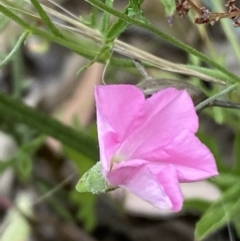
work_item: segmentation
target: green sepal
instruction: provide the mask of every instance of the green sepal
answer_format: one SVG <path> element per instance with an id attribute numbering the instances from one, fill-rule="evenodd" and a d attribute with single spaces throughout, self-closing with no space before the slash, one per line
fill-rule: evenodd
<path id="1" fill-rule="evenodd" d="M 102 167 L 100 162 L 98 162 L 81 177 L 76 186 L 76 190 L 79 192 L 90 192 L 94 194 L 97 194 L 104 193 L 107 191 L 112 190 L 113 187 L 109 186 L 109 185 L 106 180 L 102 173 Z"/>

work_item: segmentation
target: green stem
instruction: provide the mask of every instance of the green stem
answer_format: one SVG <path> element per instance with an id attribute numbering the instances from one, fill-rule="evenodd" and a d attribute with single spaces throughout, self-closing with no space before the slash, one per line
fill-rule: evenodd
<path id="1" fill-rule="evenodd" d="M 132 18 L 110 7 L 105 5 L 105 4 L 98 0 L 84 0 L 86 1 L 98 8 L 104 11 L 108 12 L 117 17 L 129 23 L 137 26 L 147 30 L 157 35 L 163 39 L 191 54 L 199 58 L 208 64 L 214 67 L 229 76 L 232 80 L 233 81 L 240 83 L 240 77 L 239 77 L 231 72 L 208 57 L 190 46 L 178 40 L 171 36 L 170 36 L 156 28 L 152 25 L 146 23 Z"/>
<path id="2" fill-rule="evenodd" d="M 64 144 L 80 152 L 89 158 L 94 160 L 98 160 L 98 154 L 97 145 L 98 145 L 96 140 L 85 133 L 84 132 L 80 133 L 72 128 L 68 127 L 60 122 L 41 113 L 31 108 L 26 106 L 18 100 L 16 100 L 6 94 L 0 93 L 0 108 L 1 118 L 8 120 L 15 120 L 26 124 L 34 128 L 35 128 L 41 132 L 51 136 L 62 142 Z"/>
<path id="3" fill-rule="evenodd" d="M 211 105 L 212 102 L 220 96 L 221 96 L 231 91 L 236 88 L 239 84 L 235 84 L 233 85 L 232 85 L 220 92 L 208 98 L 200 103 L 195 107 L 198 112 L 200 110 L 207 106 Z"/>
<path id="4" fill-rule="evenodd" d="M 65 38 L 64 37 L 60 31 L 58 29 L 52 22 L 51 20 L 41 6 L 38 1 L 39 0 L 31 0 L 31 2 L 39 14 L 41 18 L 53 34 L 61 38 Z"/>
<path id="5" fill-rule="evenodd" d="M 79 37 L 77 38 L 69 33 L 68 35 L 68 39 L 63 39 L 54 35 L 53 34 L 40 29 L 29 24 L 20 18 L 14 13 L 5 7 L 1 4 L 0 5 L 0 12 L 1 12 L 11 19 L 30 32 L 48 40 L 51 41 L 55 42 L 72 50 L 84 57 L 85 57 L 91 60 L 95 58 L 99 51 L 100 47 L 96 46 L 97 45 L 89 42 L 88 42 L 81 40 Z M 132 60 L 128 60 L 124 58 L 118 58 L 114 57 L 111 59 L 111 63 L 115 65 L 126 67 L 132 67 L 134 66 L 132 62 Z M 99 60 L 100 62 L 105 63 L 106 61 L 107 60 L 101 57 Z"/>
<path id="6" fill-rule="evenodd" d="M 93 58 L 96 54 L 96 46 L 90 43 L 84 44 L 84 42 L 79 43 L 79 41 L 80 40 L 71 38 L 67 40 L 52 34 L 52 33 L 47 32 L 29 24 L 14 13 L 1 4 L 0 5 L 0 12 L 1 12 L 17 23 L 30 32 L 49 40 L 49 41 L 53 41 L 69 48 L 75 51 L 85 57 L 89 58 Z"/>
<path id="7" fill-rule="evenodd" d="M 6 57 L 0 64 L 0 69 L 5 65 L 11 61 L 14 56 L 24 42 L 29 35 L 29 32 L 27 31 L 25 31 L 19 38 L 16 44 L 9 54 Z"/>

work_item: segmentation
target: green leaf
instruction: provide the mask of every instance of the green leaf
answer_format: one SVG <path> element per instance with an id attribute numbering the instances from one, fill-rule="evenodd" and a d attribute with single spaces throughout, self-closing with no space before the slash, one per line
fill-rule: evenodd
<path id="1" fill-rule="evenodd" d="M 220 189 L 224 191 L 229 188 L 233 186 L 236 182 L 240 182 L 240 176 L 233 175 L 230 171 L 230 173 L 220 173 L 220 175 L 211 179 L 210 179 L 212 184 L 213 183 L 217 185 Z"/>
<path id="2" fill-rule="evenodd" d="M 32 157 L 27 154 L 27 153 L 20 151 L 18 151 L 18 154 L 16 158 L 16 167 L 20 177 L 24 182 L 27 181 L 30 176 L 30 175 L 32 172 L 33 166 L 33 162 Z"/>
<path id="3" fill-rule="evenodd" d="M 16 44 L 11 51 L 7 56 L 0 64 L 0 68 L 1 68 L 10 62 L 15 55 L 16 53 L 20 48 L 29 35 L 29 32 L 27 31 L 25 31 L 19 38 Z"/>
<path id="4" fill-rule="evenodd" d="M 67 146 L 63 146 L 64 153 L 67 157 L 69 159 L 74 162 L 78 169 L 79 174 L 83 174 L 84 173 L 92 167 L 95 162 L 91 159 L 85 156 L 81 153 L 76 150 L 73 149 Z"/>
<path id="5" fill-rule="evenodd" d="M 240 201 L 239 197 L 240 189 L 240 182 L 237 182 L 237 183 L 225 192 L 223 194 L 221 199 L 220 199 L 209 207 L 209 208 L 202 217 L 198 223 L 197 223 L 195 232 L 195 236 L 197 240 L 201 240 L 205 238 L 209 235 L 216 231 L 224 225 L 229 222 L 229 221 L 235 214 L 240 212 Z"/>
<path id="6" fill-rule="evenodd" d="M 90 193 L 79 193 L 75 191 L 77 190 L 73 190 L 70 197 L 71 201 L 72 202 L 76 204 L 78 208 L 77 213 L 76 215 L 78 219 L 82 221 L 84 225 L 84 227 L 87 231 L 91 231 L 96 227 L 97 221 L 95 206 L 96 204 L 97 196 Z"/>
<path id="7" fill-rule="evenodd" d="M 35 8 L 38 12 L 41 18 L 53 34 L 61 38 L 64 38 L 63 34 L 59 31 L 57 27 L 53 24 L 51 20 L 41 6 L 41 4 L 39 4 L 38 0 L 31 0 L 31 2 Z"/>
<path id="8" fill-rule="evenodd" d="M 16 154 L 14 155 L 13 159 L 15 160 L 16 168 L 19 174 L 23 181 L 27 181 L 31 174 L 33 169 L 33 165 L 34 155 L 38 149 L 42 146 L 46 139 L 46 137 L 41 135 L 20 147 Z"/>
<path id="9" fill-rule="evenodd" d="M 103 36 L 106 36 L 106 34 L 110 26 L 110 19 L 111 15 L 107 12 L 104 12 L 103 15 L 102 26 L 101 31 Z M 105 3 L 107 6 L 111 7 L 113 6 L 113 2 L 115 1 L 111 0 L 106 0 Z"/>
<path id="10" fill-rule="evenodd" d="M 198 212 L 202 213 L 206 211 L 212 203 L 209 201 L 198 199 L 186 199 L 184 202 L 184 210 L 198 211 Z"/>
<path id="11" fill-rule="evenodd" d="M 164 5 L 165 11 L 167 16 L 172 16 L 176 8 L 176 5 L 175 0 L 157 0 L 160 2 Z"/>
<path id="12" fill-rule="evenodd" d="M 29 107 L 7 95 L 0 92 L 0 112 L 5 114 L 0 117 L 8 121 L 13 119 L 16 121 L 22 122 L 31 126 L 36 129 L 45 134 L 50 135 L 61 141 L 62 143 L 79 151 L 84 155 L 94 160 L 98 160 L 97 141 L 93 138 L 85 133 L 77 131 L 69 127 L 54 119 L 47 116 L 40 112 Z"/>
<path id="13" fill-rule="evenodd" d="M 31 154 L 33 154 L 42 146 L 46 139 L 46 136 L 45 135 L 41 135 L 36 138 L 25 144 L 21 147 L 22 148 L 20 149 L 26 153 Z"/>
<path id="14" fill-rule="evenodd" d="M 240 220 L 239 213 L 238 213 L 232 218 L 232 222 L 233 224 L 238 238 L 240 238 Z"/>
<path id="15" fill-rule="evenodd" d="M 240 83 L 240 77 L 237 76 L 227 69 L 220 65 L 212 59 L 208 57 L 202 53 L 197 51 L 197 50 L 190 46 L 185 44 L 177 39 L 170 36 L 156 28 L 151 24 L 147 23 L 144 21 L 140 21 L 136 19 L 130 17 L 125 14 L 122 13 L 113 8 L 106 6 L 105 4 L 98 0 L 86 0 L 86 1 L 102 10 L 112 14 L 117 17 L 129 23 L 137 26 L 147 30 L 155 34 L 163 39 L 168 42 L 199 58 L 205 62 L 211 65 L 216 68 L 220 71 L 225 74 L 233 80 L 231 81 L 237 82 L 235 83 Z M 1 7 L 0 10 L 1 12 Z"/>
<path id="16" fill-rule="evenodd" d="M 94 194 L 98 194 L 103 193 L 110 189 L 111 188 L 108 184 L 102 173 L 102 167 L 100 162 L 97 162 L 95 165 L 82 176 L 76 186 L 76 190 L 79 192 L 90 192 Z"/>
<path id="17" fill-rule="evenodd" d="M 215 159 L 217 163 L 217 165 L 219 172 L 231 172 L 232 170 L 224 164 L 221 153 L 219 147 L 219 146 L 216 141 L 214 137 L 210 135 L 209 136 L 206 132 L 200 131 L 198 131 L 197 135 L 202 142 L 208 147 L 214 156 Z"/>
<path id="18" fill-rule="evenodd" d="M 95 207 L 96 199 L 97 196 L 90 193 L 79 193 L 75 190 L 72 190 L 70 195 L 70 199 L 77 207 L 77 215 L 76 215 L 79 220 L 83 222 L 84 228 L 89 231 L 91 231 L 95 228 L 97 220 L 96 217 Z M 88 158 L 77 151 L 73 149 L 66 146 L 63 147 L 64 153 L 70 160 L 74 162 L 78 169 L 78 172 L 81 174 L 85 172 L 90 169 L 93 165 L 94 164 L 93 160 Z M 94 124 L 89 131 L 93 136 L 97 136 L 96 135 L 95 125 Z"/>
<path id="19" fill-rule="evenodd" d="M 10 160 L 4 161 L 0 161 L 0 175 L 8 168 L 12 166 L 15 161 L 16 160 L 11 159 Z"/>

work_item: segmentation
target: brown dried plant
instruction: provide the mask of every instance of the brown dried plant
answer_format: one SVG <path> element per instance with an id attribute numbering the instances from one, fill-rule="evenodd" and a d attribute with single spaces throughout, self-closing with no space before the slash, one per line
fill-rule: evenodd
<path id="1" fill-rule="evenodd" d="M 228 0 L 225 6 L 227 7 L 228 11 L 223 13 L 211 12 L 208 8 L 204 7 L 198 7 L 193 1 L 189 0 L 177 0 L 177 4 L 176 9 L 180 17 L 185 17 L 189 11 L 191 9 L 196 12 L 198 16 L 195 19 L 195 23 L 198 24 L 207 24 L 209 23 L 213 25 L 215 23 L 221 19 L 226 18 L 230 18 L 233 22 L 233 26 L 236 27 L 240 27 L 240 9 L 235 5 L 237 1 L 233 0 Z"/>

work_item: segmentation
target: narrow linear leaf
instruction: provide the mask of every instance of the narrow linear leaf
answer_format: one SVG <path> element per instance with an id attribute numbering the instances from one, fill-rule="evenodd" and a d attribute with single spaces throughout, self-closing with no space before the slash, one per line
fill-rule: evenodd
<path id="1" fill-rule="evenodd" d="M 128 22 L 121 20 L 123 19 L 118 19 L 114 24 L 113 23 L 111 27 L 108 31 L 106 37 L 106 42 L 112 42 L 123 32 L 124 32 L 129 25 L 129 23 L 126 23 Z M 127 14 L 129 9 L 131 6 L 131 4 L 129 3 L 124 11 L 125 14 Z"/>
<path id="2" fill-rule="evenodd" d="M 240 189 L 240 182 L 237 182 L 237 183 L 225 192 L 223 194 L 221 199 L 220 199 L 209 207 L 209 208 L 202 217 L 198 223 L 197 223 L 195 232 L 195 236 L 197 240 L 202 240 L 208 236 L 216 231 L 231 220 L 231 219 L 235 214 L 240 212 L 240 201 L 239 197 Z"/>
<path id="3" fill-rule="evenodd" d="M 63 35 L 58 29 L 52 22 L 51 20 L 41 6 L 38 1 L 39 0 L 31 0 L 31 2 L 35 8 L 38 12 L 40 16 L 44 22 L 53 34 L 61 38 L 66 38 Z"/>
<path id="4" fill-rule="evenodd" d="M 21 46 L 27 38 L 29 35 L 30 34 L 29 31 L 25 31 L 19 38 L 16 44 L 9 54 L 6 57 L 0 64 L 0 68 L 1 68 L 7 64 L 10 62 L 8 61 L 11 61 L 16 53 L 20 48 Z"/>
<path id="5" fill-rule="evenodd" d="M 64 46 L 89 59 L 93 59 L 94 57 L 97 53 L 98 48 L 96 45 L 86 41 L 83 41 L 79 38 L 77 38 L 73 36 L 69 37 L 68 40 L 59 37 L 53 34 L 43 30 L 39 29 L 39 28 L 29 24 L 18 16 L 13 12 L 8 9 L 1 4 L 0 5 L 0 12 L 1 12 L 17 23 L 24 28 L 28 30 L 33 34 L 35 34 L 50 41 L 52 41 Z M 67 35 L 70 36 L 70 33 Z"/>
<path id="6" fill-rule="evenodd" d="M 102 27 L 101 31 L 103 35 L 104 36 L 105 36 L 109 28 L 110 24 L 110 16 L 111 16 L 108 12 L 104 12 L 103 14 Z M 113 2 L 115 1 L 111 0 L 106 0 L 105 3 L 107 6 L 111 7 L 113 6 Z"/>
<path id="7" fill-rule="evenodd" d="M 52 136 L 64 144 L 77 150 L 91 159 L 98 160 L 97 142 L 95 139 L 83 132 L 76 131 L 72 128 L 68 127 L 60 122 L 41 113 L 31 108 L 26 106 L 18 100 L 16 100 L 6 94 L 0 93 L 0 113 L 4 113 L 0 117 L 7 120 L 12 119 L 29 125 L 43 133 Z"/>
<path id="8" fill-rule="evenodd" d="M 112 14 L 117 17 L 129 23 L 137 26 L 147 30 L 153 33 L 172 44 L 182 49 L 187 52 L 188 52 L 204 61 L 205 62 L 211 65 L 228 76 L 234 81 L 240 83 L 240 77 L 239 77 L 227 69 L 220 65 L 212 59 L 203 54 L 192 47 L 172 37 L 156 28 L 152 25 L 144 21 L 140 21 L 132 18 L 118 11 L 113 8 L 107 6 L 100 1 L 98 0 L 84 0 L 96 7 L 97 7 L 102 10 Z"/>

